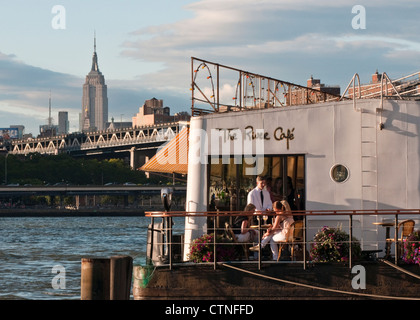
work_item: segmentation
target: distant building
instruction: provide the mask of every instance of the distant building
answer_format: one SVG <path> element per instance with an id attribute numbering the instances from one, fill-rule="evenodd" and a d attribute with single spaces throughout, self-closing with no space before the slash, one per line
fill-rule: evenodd
<path id="1" fill-rule="evenodd" d="M 39 137 L 52 137 L 57 135 L 58 130 L 58 126 L 56 125 L 51 125 L 48 124 L 44 125 L 40 125 L 39 128 L 40 128 L 40 132 Z"/>
<path id="2" fill-rule="evenodd" d="M 99 70 L 96 49 L 96 36 L 94 42 L 94 50 L 91 70 L 86 77 L 85 83 L 83 86 L 82 109 L 80 120 L 80 131 L 88 131 L 105 130 L 108 119 L 108 107 L 107 88 L 104 77 Z"/>
<path id="3" fill-rule="evenodd" d="M 68 111 L 59 111 L 58 116 L 58 134 L 67 134 L 69 131 Z"/>
<path id="4" fill-rule="evenodd" d="M 181 112 L 171 116 L 169 107 L 163 107 L 163 100 L 159 100 L 155 98 L 151 98 L 153 99 L 146 100 L 144 104 L 139 108 L 139 112 L 132 118 L 132 125 L 134 128 L 148 125 L 152 125 L 161 123 L 165 123 L 177 121 L 189 121 L 190 117 L 187 112 Z"/>
<path id="5" fill-rule="evenodd" d="M 19 130 L 16 132 L 18 133 L 16 138 L 21 139 L 22 139 L 25 133 L 24 134 L 25 126 L 23 125 L 10 125 L 10 129 L 11 128 Z"/>
<path id="6" fill-rule="evenodd" d="M 380 87 L 382 76 L 382 74 L 379 74 L 377 69 L 376 72 L 372 75 L 372 79 L 370 83 L 366 84 L 360 84 L 361 94 L 365 95 L 371 95 L 369 94 L 375 95 L 380 93 Z M 353 87 L 349 87 L 348 92 L 348 96 L 349 98 L 353 98 Z M 359 92 L 358 88 L 359 84 L 356 80 L 355 86 L 356 88 L 356 97 L 358 97 Z M 389 83 L 387 88 L 392 89 L 392 87 Z"/>
<path id="7" fill-rule="evenodd" d="M 314 89 L 317 89 L 323 92 L 330 94 L 336 95 L 340 95 L 340 86 L 327 86 L 321 83 L 320 79 L 314 79 L 311 75 L 311 78 L 307 80 L 307 87 Z"/>
<path id="8" fill-rule="evenodd" d="M 190 121 L 191 116 L 188 114 L 189 113 L 184 111 L 182 112 L 175 113 L 173 117 L 174 117 L 174 121 Z"/>
<path id="9" fill-rule="evenodd" d="M 49 137 L 56 136 L 58 131 L 58 127 L 57 125 L 53 125 L 53 119 L 51 115 L 52 110 L 51 99 L 51 93 L 50 91 L 49 104 L 49 110 L 48 123 L 44 125 L 40 125 L 39 127 L 40 131 L 39 137 Z"/>
<path id="10" fill-rule="evenodd" d="M 111 121 L 112 122 L 107 122 L 106 126 L 107 130 L 114 130 L 124 128 L 131 128 L 132 126 L 132 122 L 121 122 L 123 121 L 118 122 L 114 122 L 114 118 L 112 116 Z"/>
<path id="11" fill-rule="evenodd" d="M 15 139 L 20 139 L 22 138 L 24 126 L 18 125 L 12 126 L 12 125 L 8 128 L 0 128 L 0 141 Z"/>
<path id="12" fill-rule="evenodd" d="M 307 104 L 309 100 L 312 103 L 316 103 L 323 100 L 323 96 L 315 94 L 314 92 L 301 88 L 297 88 L 299 89 L 291 90 L 289 97 L 289 93 L 285 93 L 285 98 L 289 105 Z M 321 83 L 320 79 L 314 79 L 312 75 L 311 78 L 307 80 L 307 88 L 315 89 L 327 94 L 332 94 L 338 96 L 340 95 L 340 86 L 327 86 Z"/>

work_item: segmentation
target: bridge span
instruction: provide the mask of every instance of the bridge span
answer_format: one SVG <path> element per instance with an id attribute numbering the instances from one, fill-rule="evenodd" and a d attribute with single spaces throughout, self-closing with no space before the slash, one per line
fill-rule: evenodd
<path id="1" fill-rule="evenodd" d="M 159 147 L 172 139 L 186 126 L 188 126 L 188 122 L 184 121 L 176 121 L 178 122 L 165 123 L 133 128 L 124 128 L 112 130 L 73 133 L 49 137 L 12 140 L 3 144 L 9 153 L 19 155 L 27 155 L 31 153 L 35 153 L 55 155 L 61 153 L 67 153 L 74 157 L 91 156 L 106 156 L 112 154 L 114 157 L 123 153 L 130 156 L 130 164 L 132 168 L 137 168 L 146 162 L 147 158 L 153 156 Z"/>
<path id="2" fill-rule="evenodd" d="M 68 209 L 73 213 L 85 215 L 95 214 L 99 213 L 104 214 L 143 214 L 145 208 L 162 210 L 163 206 L 161 198 L 161 192 L 162 188 L 170 187 L 173 192 L 173 208 L 182 208 L 185 203 L 186 193 L 186 185 L 157 186 L 117 185 L 103 186 L 98 186 L 0 186 L 0 205 L 0 216 L 29 216 L 32 214 L 36 216 L 62 213 Z M 30 197 L 33 196 L 49 196 L 51 202 L 47 207 L 30 205 L 22 207 L 21 205 L 15 206 L 11 205 L 15 203 L 25 204 L 25 197 Z M 101 200 L 100 196 L 122 197 L 122 199 L 101 204 Z M 71 197 L 70 202 L 67 198 L 67 204 L 72 204 L 67 208 L 64 204 L 64 197 Z"/>
<path id="3" fill-rule="evenodd" d="M 15 186 L 0 186 L 0 196 L 34 196 L 38 195 L 61 196 L 92 195 L 108 195 L 119 196 L 132 195 L 149 196 L 160 195 L 162 187 L 171 187 L 174 195 L 182 196 L 186 194 L 186 186 L 181 185 L 169 186 L 147 186 L 125 185 L 111 185 L 109 186 Z"/>

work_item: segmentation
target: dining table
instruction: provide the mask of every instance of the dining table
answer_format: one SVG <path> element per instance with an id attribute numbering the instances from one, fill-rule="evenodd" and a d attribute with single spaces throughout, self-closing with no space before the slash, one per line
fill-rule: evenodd
<path id="1" fill-rule="evenodd" d="M 388 259 L 390 256 L 391 246 L 391 242 L 387 241 L 386 240 L 386 239 L 390 239 L 390 228 L 395 226 L 395 221 L 389 220 L 384 220 L 380 222 L 373 222 L 374 225 L 378 225 L 386 228 L 386 234 L 385 243 L 386 241 L 385 248 L 385 259 Z"/>
<path id="2" fill-rule="evenodd" d="M 263 229 L 267 229 L 271 227 L 273 225 L 271 224 L 263 224 L 261 225 L 251 225 L 250 228 L 255 229 L 259 229 L 259 228 Z"/>

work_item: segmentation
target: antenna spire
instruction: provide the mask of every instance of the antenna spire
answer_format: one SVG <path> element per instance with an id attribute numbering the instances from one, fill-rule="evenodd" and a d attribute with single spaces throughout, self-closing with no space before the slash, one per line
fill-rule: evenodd
<path id="1" fill-rule="evenodd" d="M 92 61 L 92 66 L 91 71 L 98 71 L 99 73 L 99 70 L 97 58 L 96 47 L 96 30 L 94 30 L 94 51 Z"/>

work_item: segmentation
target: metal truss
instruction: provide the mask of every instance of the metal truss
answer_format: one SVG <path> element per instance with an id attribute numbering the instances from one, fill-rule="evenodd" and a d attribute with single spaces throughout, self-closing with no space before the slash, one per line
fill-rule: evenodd
<path id="1" fill-rule="evenodd" d="M 99 150 L 103 148 L 124 148 L 132 146 L 139 146 L 153 142 L 159 142 L 164 143 L 174 138 L 183 124 L 176 122 L 170 123 L 154 125 L 136 128 L 118 129 L 110 131 L 104 131 L 80 133 L 49 137 L 13 141 L 9 153 L 26 155 L 31 153 L 50 154 L 57 154 L 63 152 L 83 151 L 92 150 Z"/>
<path id="2" fill-rule="evenodd" d="M 191 60 L 191 81 L 192 101 L 192 116 L 208 113 L 219 112 L 241 111 L 253 109 L 277 108 L 331 101 L 338 101 L 340 96 L 325 92 L 315 88 L 311 88 L 303 86 L 242 70 L 192 57 Z"/>

